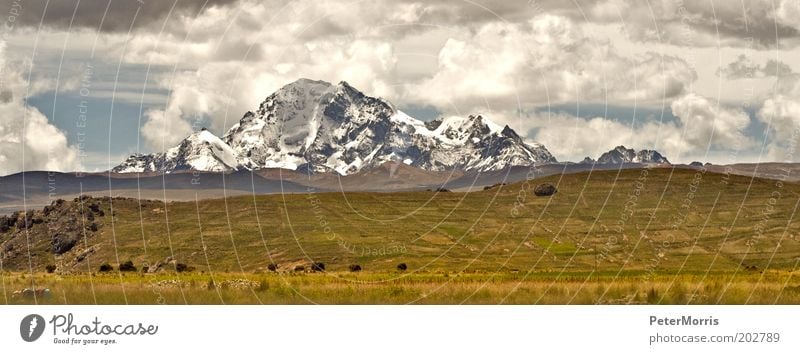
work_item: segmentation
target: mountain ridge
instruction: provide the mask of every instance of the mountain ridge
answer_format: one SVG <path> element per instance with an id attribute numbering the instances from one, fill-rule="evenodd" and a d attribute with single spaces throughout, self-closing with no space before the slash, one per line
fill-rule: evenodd
<path id="1" fill-rule="evenodd" d="M 637 151 L 633 149 L 629 149 L 622 145 L 620 145 L 609 151 L 604 153 L 595 161 L 594 161 L 587 157 L 581 163 L 612 164 L 635 163 L 646 164 L 664 164 L 669 165 L 671 164 L 667 158 L 655 150 L 644 149 Z"/>
<path id="2" fill-rule="evenodd" d="M 431 171 L 441 171 L 453 169 L 468 171 L 493 171 L 509 167 L 558 162 L 542 144 L 528 144 L 507 125 L 502 127 L 479 115 L 440 118 L 430 122 L 423 122 L 407 115 L 382 98 L 370 97 L 343 81 L 335 85 L 322 81 L 300 79 L 283 87 L 266 98 L 255 111 L 249 111 L 220 138 L 205 130 L 192 134 L 176 146 L 164 152 L 149 154 L 134 154 L 110 171 L 117 173 L 170 172 L 182 170 L 194 170 L 219 172 L 268 168 L 281 168 L 312 173 L 335 171 L 342 176 L 373 168 L 388 162 L 397 162 Z"/>

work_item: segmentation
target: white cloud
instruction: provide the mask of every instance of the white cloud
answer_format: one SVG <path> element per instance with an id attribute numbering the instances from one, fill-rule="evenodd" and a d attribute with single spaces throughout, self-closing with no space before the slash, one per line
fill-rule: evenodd
<path id="1" fill-rule="evenodd" d="M 97 39 L 96 59 L 116 64 L 122 57 L 122 71 L 153 65 L 147 87 L 158 86 L 158 92 L 145 97 L 147 104 L 158 104 L 161 92 L 169 91 L 168 101 L 147 112 L 140 134 L 149 149 L 160 152 L 199 128 L 197 119 L 211 119 L 210 130 L 221 133 L 278 88 L 301 77 L 337 82 L 344 80 L 371 95 L 383 96 L 402 107 L 409 104 L 434 107 L 444 114 L 464 115 L 485 111 L 523 111 L 561 103 L 600 103 L 632 107 L 638 105 L 671 106 L 680 120 L 663 124 L 641 123 L 627 133 L 623 124 L 603 117 L 589 120 L 557 116 L 546 126 L 538 126 L 536 137 L 560 156 L 596 155 L 618 143 L 638 147 L 659 147 L 685 156 L 691 148 L 704 153 L 706 145 L 723 148 L 734 143 L 749 147 L 754 143 L 741 132 L 749 121 L 742 111 L 721 106 L 702 97 L 685 94 L 697 86 L 717 88 L 719 53 L 711 48 L 693 51 L 695 46 L 754 46 L 742 51 L 762 64 L 753 68 L 765 76 L 788 67 L 779 62 L 764 64 L 767 54 L 751 55 L 773 44 L 776 28 L 785 48 L 797 43 L 797 2 L 786 0 L 764 0 L 752 1 L 745 13 L 738 2 L 698 2 L 611 0 L 581 2 L 581 10 L 573 3 L 553 0 L 468 3 L 459 0 L 350 2 L 301 0 L 291 2 L 242 0 L 211 7 L 197 16 L 184 12 L 170 16 L 161 32 L 161 22 L 136 28 L 129 38 L 125 31 L 97 32 L 85 26 L 72 32 L 67 46 L 68 58 L 85 58 Z M 44 28 L 36 57 L 58 54 L 64 45 L 65 31 L 59 28 Z M 31 48 L 32 28 L 18 30 L 11 40 L 24 51 Z M 137 103 L 137 86 L 128 93 L 117 93 L 117 98 Z M 47 87 L 56 74 L 46 71 L 34 84 Z M 607 132 L 610 137 L 599 146 L 594 132 Z M 793 55 L 773 55 L 793 64 Z M 777 115 L 764 104 L 763 117 Z M 786 104 L 774 97 L 774 111 Z M 786 77 L 778 85 L 794 87 Z M 786 103 L 798 97 L 784 93 Z M 526 120 L 518 126 L 537 126 Z M 698 69 L 705 85 L 698 85 Z M 702 93 L 710 97 L 716 93 L 706 89 Z M 97 98 L 108 94 L 97 89 Z M 752 97 L 764 97 L 760 90 Z"/>
<path id="2" fill-rule="evenodd" d="M 775 12 L 774 16 L 776 21 L 780 24 L 784 26 L 792 27 L 797 30 L 800 30 L 800 22 L 798 22 L 798 18 L 800 18 L 800 2 L 793 0 L 781 0 Z"/>
<path id="3" fill-rule="evenodd" d="M 680 119 L 681 126 L 685 131 L 683 138 L 691 148 L 699 148 L 705 150 L 705 146 L 713 146 L 725 149 L 738 149 L 751 147 L 755 143 L 745 135 L 745 131 L 750 123 L 749 115 L 740 109 L 724 107 L 718 102 L 714 102 L 704 97 L 694 94 L 688 94 L 672 102 L 671 107 L 673 114 Z"/>
<path id="4" fill-rule="evenodd" d="M 0 72 L 2 76 L 2 83 L 0 87 L 0 176 L 25 170 L 73 171 L 81 169 L 78 148 L 69 145 L 65 134 L 49 122 L 47 118 L 38 109 L 26 105 L 25 100 L 26 94 L 34 94 L 43 90 L 47 90 L 47 83 L 39 82 L 29 83 L 21 76 L 23 64 L 9 62 L 6 57 L 6 46 L 4 42 L 0 42 Z"/>
<path id="5" fill-rule="evenodd" d="M 155 151 L 164 151 L 180 142 L 194 131 L 192 127 L 185 119 L 177 119 L 174 117 L 179 117 L 181 113 L 174 113 L 168 114 L 161 110 L 150 110 L 145 113 L 147 119 L 141 130 L 141 134 L 146 144 Z"/>
<path id="6" fill-rule="evenodd" d="M 796 162 L 800 160 L 800 114 L 800 74 L 794 74 L 778 81 L 776 85 L 776 95 L 765 100 L 758 114 L 758 118 L 769 126 L 770 139 L 767 146 L 767 159 L 778 161 Z"/>
<path id="7" fill-rule="evenodd" d="M 568 18 L 541 14 L 522 26 L 494 22 L 483 26 L 469 38 L 449 40 L 439 53 L 439 66 L 437 72 L 428 80 L 413 88 L 412 99 L 448 110 L 455 105 L 460 111 L 471 111 L 477 105 L 488 105 L 498 109 L 514 109 L 518 103 L 518 96 L 523 104 L 538 105 L 577 101 L 624 103 L 639 102 L 657 102 L 681 95 L 697 76 L 687 63 L 675 57 L 649 53 L 634 57 L 624 57 L 608 42 L 585 36 L 580 27 Z"/>
<path id="8" fill-rule="evenodd" d="M 579 161 L 588 156 L 594 158 L 616 146 L 623 145 L 629 148 L 642 149 L 656 149 L 674 162 L 689 162 L 693 160 L 701 160 L 722 151 L 735 152 L 744 151 L 755 146 L 754 140 L 746 135 L 746 129 L 750 122 L 749 116 L 740 108 L 719 106 L 707 98 L 694 94 L 687 94 L 673 101 L 671 110 L 678 119 L 660 122 L 652 117 L 639 118 L 637 122 L 621 122 L 608 117 L 595 117 L 587 119 L 559 113 L 549 114 L 541 112 L 529 117 L 516 117 L 503 113 L 487 114 L 490 118 L 498 120 L 521 132 L 533 131 L 533 140 L 544 144 L 560 161 Z M 706 156 L 707 149 L 710 155 Z"/>
<path id="9" fill-rule="evenodd" d="M 630 148 L 653 148 L 660 129 L 652 123 L 648 123 L 644 127 L 634 128 L 629 125 L 608 118 L 598 117 L 587 119 L 558 114 L 548 117 L 531 117 L 542 123 L 532 126 L 538 132 L 534 135 L 534 140 L 545 143 L 546 147 L 561 161 L 580 161 L 585 157 L 598 158 L 600 154 L 620 145 L 624 145 Z M 678 129 L 671 124 L 667 124 L 661 127 L 661 134 L 668 131 L 668 135 L 674 135 Z"/>

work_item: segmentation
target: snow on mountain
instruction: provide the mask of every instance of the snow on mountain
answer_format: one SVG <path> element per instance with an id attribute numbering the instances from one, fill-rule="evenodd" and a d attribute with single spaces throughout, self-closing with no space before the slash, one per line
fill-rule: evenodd
<path id="1" fill-rule="evenodd" d="M 206 129 L 202 129 L 186 138 L 178 145 L 165 152 L 147 155 L 135 154 L 129 157 L 126 161 L 112 169 L 113 172 L 121 173 L 138 172 L 151 172 L 155 171 L 168 172 L 179 170 L 190 170 L 220 172 L 240 169 L 236 153 L 220 139 Z"/>
<path id="2" fill-rule="evenodd" d="M 382 99 L 367 96 L 345 82 L 334 85 L 326 82 L 300 79 L 283 87 L 265 99 L 256 111 L 246 113 L 241 120 L 227 131 L 221 140 L 206 131 L 194 135 L 165 153 L 146 155 L 134 155 L 113 171 L 121 172 L 170 171 L 178 169 L 194 169 L 208 171 L 222 171 L 236 169 L 282 168 L 314 172 L 335 171 L 344 176 L 388 162 L 397 162 L 428 170 L 439 171 L 453 168 L 466 170 L 489 171 L 517 165 L 522 166 L 556 161 L 543 145 L 527 143 L 508 126 L 501 127 L 481 116 L 449 117 L 429 122 L 422 122 L 398 110 L 390 103 Z"/>
<path id="3" fill-rule="evenodd" d="M 663 156 L 658 152 L 654 150 L 641 150 L 637 152 L 633 149 L 628 149 L 624 146 L 617 146 L 617 147 L 601 155 L 597 160 L 597 164 L 610 164 L 633 163 L 642 163 L 646 164 L 650 163 L 659 164 L 670 164 L 666 157 Z"/>

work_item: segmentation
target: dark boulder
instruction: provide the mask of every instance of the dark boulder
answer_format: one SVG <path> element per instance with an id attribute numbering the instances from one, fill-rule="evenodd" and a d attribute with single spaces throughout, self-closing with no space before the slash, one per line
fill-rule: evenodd
<path id="1" fill-rule="evenodd" d="M 547 183 L 537 185 L 534 189 L 534 194 L 537 196 L 550 196 L 554 195 L 557 191 L 557 189 L 554 185 Z"/>
<path id="2" fill-rule="evenodd" d="M 137 269 L 133 263 L 133 262 L 129 260 L 119 265 L 119 271 L 124 272 L 133 272 L 137 271 Z"/>
<path id="3" fill-rule="evenodd" d="M 316 262 L 311 265 L 311 270 L 314 272 L 324 272 L 325 270 L 325 264 L 320 262 Z"/>
<path id="4" fill-rule="evenodd" d="M 54 254 L 61 255 L 71 250 L 77 243 L 80 237 L 80 234 L 75 234 L 55 233 L 51 239 L 52 251 Z"/>
<path id="5" fill-rule="evenodd" d="M 12 221 L 9 217 L 5 216 L 0 216 L 0 233 L 4 233 L 9 231 L 14 225 L 16 221 Z"/>

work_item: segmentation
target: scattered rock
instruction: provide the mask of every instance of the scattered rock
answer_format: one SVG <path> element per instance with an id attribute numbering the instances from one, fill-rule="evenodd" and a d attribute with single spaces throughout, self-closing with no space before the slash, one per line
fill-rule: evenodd
<path id="1" fill-rule="evenodd" d="M 174 279 L 166 279 L 168 280 L 163 280 L 156 282 L 151 282 L 149 286 L 162 288 L 163 287 L 181 287 L 185 284 L 183 281 Z"/>
<path id="2" fill-rule="evenodd" d="M 52 251 L 54 254 L 61 255 L 69 251 L 77 244 L 78 240 L 81 236 L 80 234 L 75 234 L 55 233 L 51 239 Z"/>
<path id="3" fill-rule="evenodd" d="M 183 263 L 176 263 L 175 268 L 175 270 L 179 273 L 186 272 L 190 272 L 195 270 L 195 268 L 193 267 L 191 267 Z"/>
<path id="4" fill-rule="evenodd" d="M 119 271 L 122 272 L 133 272 L 137 271 L 137 269 L 134 265 L 132 261 L 129 260 L 119 265 Z"/>
<path id="5" fill-rule="evenodd" d="M 33 298 L 48 298 L 51 296 L 51 292 L 49 288 L 37 289 L 24 288 L 26 289 L 15 291 L 13 292 L 12 297 Z"/>
<path id="6" fill-rule="evenodd" d="M 534 194 L 537 196 L 551 196 L 557 193 L 557 188 L 553 185 L 549 183 L 544 183 L 537 185 L 534 189 Z"/>
<path id="7" fill-rule="evenodd" d="M 259 282 L 251 280 L 245 279 L 233 279 L 229 280 L 225 280 L 220 283 L 220 287 L 224 289 L 226 288 L 235 289 L 254 289 L 260 286 Z"/>
<path id="8" fill-rule="evenodd" d="M 325 270 L 325 264 L 321 262 L 315 262 L 314 264 L 313 262 L 311 268 L 312 272 L 324 272 Z"/>

